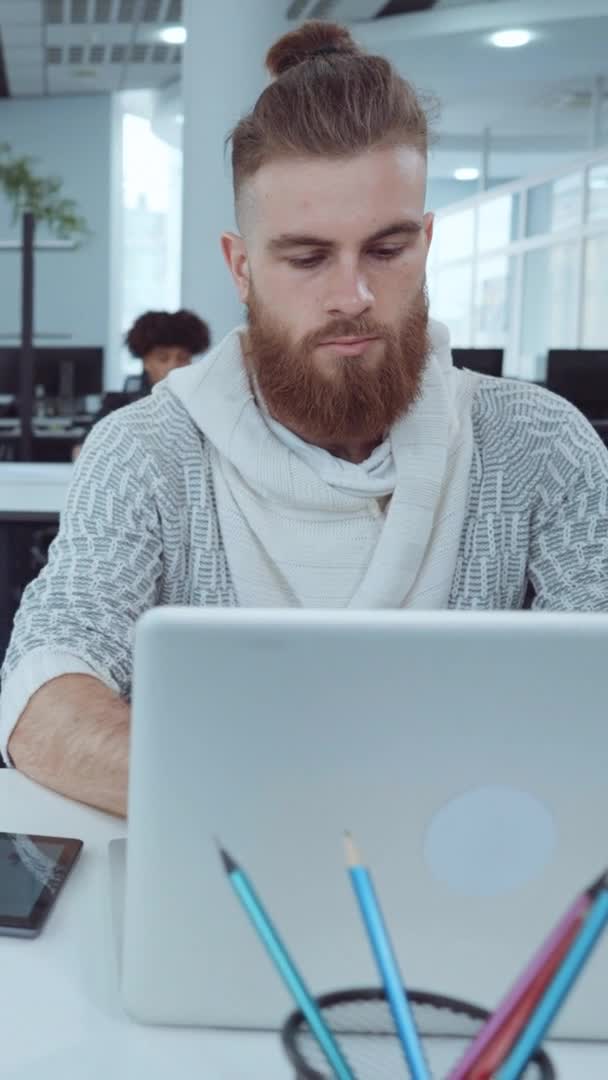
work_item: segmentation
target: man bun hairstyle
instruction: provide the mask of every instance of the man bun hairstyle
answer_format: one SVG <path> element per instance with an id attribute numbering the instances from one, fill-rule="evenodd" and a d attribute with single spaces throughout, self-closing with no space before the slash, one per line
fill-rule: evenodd
<path id="1" fill-rule="evenodd" d="M 233 182 L 237 202 L 242 185 L 265 163 L 276 158 L 293 156 L 348 157 L 375 147 L 395 145 L 412 146 L 426 157 L 429 139 L 429 123 L 425 106 L 413 86 L 399 75 L 387 59 L 366 53 L 355 42 L 347 29 L 336 24 L 310 20 L 282 37 L 267 51 L 266 66 L 273 80 L 261 94 L 251 112 L 243 117 L 231 133 Z"/>
<path id="2" fill-rule="evenodd" d="M 125 342 L 133 357 L 142 358 L 157 346 L 184 348 L 193 356 L 206 351 L 210 344 L 210 333 L 208 325 L 194 313 L 184 308 L 176 312 L 158 311 L 151 310 L 143 314 L 135 321 L 125 337 Z"/>
<path id="3" fill-rule="evenodd" d="M 268 51 L 265 62 L 265 66 L 272 77 L 277 78 L 290 69 L 303 62 L 320 57 L 339 54 L 355 56 L 364 55 L 355 43 L 347 29 L 338 25 L 319 21 L 311 21 L 281 37 Z"/>

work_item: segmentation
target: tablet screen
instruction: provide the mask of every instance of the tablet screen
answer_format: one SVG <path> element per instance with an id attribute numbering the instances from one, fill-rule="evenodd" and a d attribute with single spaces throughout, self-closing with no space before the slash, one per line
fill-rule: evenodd
<path id="1" fill-rule="evenodd" d="M 8 927 L 34 928 L 46 914 L 62 884 L 82 845 L 80 841 L 64 838 L 5 833 L 0 833 L 0 924 Z"/>

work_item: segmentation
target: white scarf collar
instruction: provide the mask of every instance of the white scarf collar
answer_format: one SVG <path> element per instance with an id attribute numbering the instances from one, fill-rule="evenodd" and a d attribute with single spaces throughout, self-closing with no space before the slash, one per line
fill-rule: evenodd
<path id="1" fill-rule="evenodd" d="M 432 350 L 423 378 L 421 398 L 393 426 L 385 443 L 362 466 L 341 461 L 319 448 L 312 447 L 267 419 L 256 403 L 243 362 L 239 330 L 233 331 L 197 365 L 170 374 L 168 389 L 177 396 L 213 447 L 214 475 L 220 526 L 239 602 L 246 606 L 446 607 L 464 518 L 472 454 L 471 402 L 479 377 L 453 369 L 447 328 L 431 320 L 429 327 Z M 385 516 L 378 507 L 377 497 L 393 494 Z"/>

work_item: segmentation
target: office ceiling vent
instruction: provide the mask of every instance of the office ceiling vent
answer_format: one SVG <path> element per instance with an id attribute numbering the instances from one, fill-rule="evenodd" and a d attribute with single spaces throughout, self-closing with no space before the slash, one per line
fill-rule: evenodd
<path id="1" fill-rule="evenodd" d="M 145 0 L 141 20 L 144 23 L 154 23 L 158 21 L 161 10 L 161 0 Z"/>
<path id="2" fill-rule="evenodd" d="M 64 19 L 63 4 L 63 0 L 46 0 L 46 23 L 55 25 L 63 23 Z"/>
<path id="3" fill-rule="evenodd" d="M 148 53 L 148 45 L 136 44 L 130 48 L 129 57 L 130 62 L 135 63 L 143 63 L 146 61 Z"/>
<path id="4" fill-rule="evenodd" d="M 182 20 L 182 0 L 168 0 L 167 7 L 164 18 L 164 22 L 179 24 Z"/>
<path id="5" fill-rule="evenodd" d="M 120 23 L 124 23 L 128 24 L 133 22 L 135 13 L 135 6 L 136 8 L 135 0 L 120 0 L 116 22 Z"/>
<path id="6" fill-rule="evenodd" d="M 112 12 L 112 0 L 96 0 L 93 17 L 94 23 L 98 25 L 106 25 L 111 22 Z"/>
<path id="7" fill-rule="evenodd" d="M 71 0 L 70 21 L 72 24 L 79 25 L 85 24 L 88 20 L 88 0 Z"/>

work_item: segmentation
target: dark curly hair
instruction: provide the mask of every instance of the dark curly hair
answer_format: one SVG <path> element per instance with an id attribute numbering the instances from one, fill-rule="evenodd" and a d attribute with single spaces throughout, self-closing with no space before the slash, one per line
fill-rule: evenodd
<path id="1" fill-rule="evenodd" d="M 139 316 L 125 336 L 125 343 L 134 357 L 142 358 L 157 346 L 178 346 L 184 348 L 193 356 L 208 350 L 210 343 L 210 332 L 207 324 L 191 311 L 183 309 L 174 313 L 163 311 L 149 311 Z"/>

